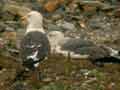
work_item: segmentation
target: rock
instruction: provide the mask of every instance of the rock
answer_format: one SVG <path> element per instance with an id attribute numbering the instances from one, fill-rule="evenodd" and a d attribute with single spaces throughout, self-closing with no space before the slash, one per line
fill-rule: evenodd
<path id="1" fill-rule="evenodd" d="M 6 27 L 6 30 L 4 31 L 9 32 L 14 32 L 15 31 L 14 28 L 10 27 Z"/>
<path id="2" fill-rule="evenodd" d="M 4 5 L 4 0 L 1 0 L 0 5 L 0 9 L 1 11 Z"/>
<path id="3" fill-rule="evenodd" d="M 115 9 L 115 6 L 111 5 L 107 3 L 104 3 L 100 1 L 96 1 L 88 0 L 82 0 L 77 2 L 81 3 L 79 4 L 82 5 L 85 11 L 94 11 L 98 8 L 102 10 L 110 10 Z"/>
<path id="4" fill-rule="evenodd" d="M 105 11 L 106 10 L 113 10 L 117 7 L 116 6 L 107 4 L 104 3 L 101 8 L 101 9 Z"/>
<path id="5" fill-rule="evenodd" d="M 7 11 L 13 14 L 14 15 L 23 16 L 27 14 L 25 13 L 27 13 L 32 10 L 30 10 L 30 9 L 24 6 L 21 7 L 21 6 L 14 4 L 6 4 L 3 9 L 5 11 Z"/>
<path id="6" fill-rule="evenodd" d="M 65 31 L 63 30 L 58 26 L 54 24 L 48 24 L 47 27 L 48 32 L 53 31 Z"/>
<path id="7" fill-rule="evenodd" d="M 52 0 L 48 1 L 44 6 L 44 9 L 49 12 L 53 12 L 54 11 L 62 4 L 63 4 L 64 0 Z"/>
<path id="8" fill-rule="evenodd" d="M 120 17 L 120 8 L 119 8 L 114 11 L 114 15 L 117 17 Z"/>
<path id="9" fill-rule="evenodd" d="M 79 21 L 79 24 L 81 28 L 86 28 L 86 24 L 85 21 Z"/>
<path id="10" fill-rule="evenodd" d="M 15 43 L 16 39 L 16 32 L 12 31 L 7 31 L 3 33 L 3 37 L 5 41 L 6 40 L 11 41 L 11 43 Z M 9 28 L 9 30 L 10 30 L 10 29 Z"/>
<path id="11" fill-rule="evenodd" d="M 106 89 L 111 90 L 115 89 L 116 84 L 114 83 L 116 82 L 110 82 L 106 87 Z"/>
<path id="12" fill-rule="evenodd" d="M 96 10 L 97 8 L 93 6 L 89 5 L 84 5 L 83 7 L 84 11 L 88 13 L 92 12 L 96 12 Z"/>
<path id="13" fill-rule="evenodd" d="M 19 50 L 10 48 L 7 49 L 8 51 L 9 52 L 12 54 L 19 54 Z"/>
<path id="14" fill-rule="evenodd" d="M 0 32 L 4 32 L 6 27 L 6 24 L 2 22 L 0 22 Z"/>
<path id="15" fill-rule="evenodd" d="M 99 9 L 101 7 L 103 3 L 100 2 L 100 1 L 86 0 L 79 0 L 81 1 L 77 0 L 76 2 L 80 4 L 81 8 L 83 8 L 83 10 L 87 13 L 92 13 L 96 11 L 98 7 Z"/>
<path id="16" fill-rule="evenodd" d="M 26 82 L 22 82 L 18 81 L 16 82 L 11 86 L 10 90 L 34 90 L 32 86 L 27 84 Z"/>
<path id="17" fill-rule="evenodd" d="M 46 82 L 51 82 L 52 80 L 52 78 L 51 78 L 47 77 L 49 78 L 45 78 L 41 81 Z"/>
<path id="18" fill-rule="evenodd" d="M 62 16 L 59 12 L 58 14 L 54 14 L 52 17 L 52 20 L 56 21 L 62 19 L 63 18 L 63 14 Z"/>
<path id="19" fill-rule="evenodd" d="M 18 28 L 20 28 L 20 22 L 18 21 L 18 18 L 14 17 L 15 20 L 14 21 L 12 20 L 11 21 L 5 21 L 5 24 L 8 26 L 6 28 L 8 31 L 17 31 Z M 9 28 L 13 29 L 13 30 L 9 30 Z M 7 28 L 8 28 L 8 29 Z"/>
<path id="20" fill-rule="evenodd" d="M 1 71 L 3 72 L 1 73 L 0 74 L 0 87 L 3 87 L 4 85 L 4 87 L 11 84 L 15 78 L 16 77 L 16 73 L 15 69 L 6 69 Z"/>
<path id="21" fill-rule="evenodd" d="M 104 16 L 103 17 L 100 16 L 96 16 L 96 18 L 94 17 L 90 19 L 89 19 L 89 25 L 91 28 L 95 30 L 97 29 L 99 30 L 100 29 L 100 30 L 110 30 L 111 27 L 111 24 L 109 22 L 106 22 L 106 20 L 109 19 L 107 17 Z M 108 29 L 105 29 L 108 28 Z M 103 18 L 104 17 L 104 18 Z"/>
<path id="22" fill-rule="evenodd" d="M 37 0 L 38 2 L 43 4 L 44 2 L 44 0 Z"/>
<path id="23" fill-rule="evenodd" d="M 103 4 L 99 1 L 87 0 L 79 0 L 81 1 L 77 0 L 76 2 L 81 4 L 79 5 L 90 5 L 96 7 L 98 7 L 102 5 Z"/>
<path id="24" fill-rule="evenodd" d="M 5 40 L 4 42 L 3 38 L 0 38 L 0 49 L 3 49 L 4 49 L 5 45 Z M 2 50 L 0 50 L 0 51 L 1 51 Z"/>
<path id="25" fill-rule="evenodd" d="M 58 26 L 64 29 L 65 30 L 69 30 L 73 31 L 76 30 L 75 25 L 69 22 L 65 21 L 58 21 L 57 23 L 57 27 Z"/>
<path id="26" fill-rule="evenodd" d="M 100 28 L 101 29 L 105 28 L 102 26 L 106 25 L 98 19 L 93 19 L 95 20 L 91 20 L 89 23 L 90 27 L 94 29 L 99 29 Z M 104 28 L 102 28 L 102 27 L 103 27 Z"/>
<path id="27" fill-rule="evenodd" d="M 41 2 L 39 0 L 35 1 L 29 2 L 30 4 L 30 8 L 31 6 L 32 10 L 41 11 L 42 12 L 43 7 L 42 9 L 43 3 L 44 2 Z M 31 3 L 32 3 L 32 4 L 31 5 Z"/>
<path id="28" fill-rule="evenodd" d="M 14 15 L 13 15 L 10 13 L 6 11 L 2 12 L 2 20 L 4 21 L 9 20 L 7 21 L 12 21 L 14 19 Z"/>
<path id="29" fill-rule="evenodd" d="M 75 1 L 71 1 L 70 3 L 69 1 L 68 7 L 65 7 L 65 11 L 71 13 L 75 13 L 78 9 L 79 6 L 78 5 Z"/>

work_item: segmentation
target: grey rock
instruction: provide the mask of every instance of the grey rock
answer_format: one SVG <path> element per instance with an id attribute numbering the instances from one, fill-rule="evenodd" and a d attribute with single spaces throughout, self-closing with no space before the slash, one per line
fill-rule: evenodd
<path id="1" fill-rule="evenodd" d="M 93 18 L 89 19 L 88 23 L 88 27 L 91 28 L 88 30 L 94 31 L 89 33 L 94 33 L 93 37 L 94 35 L 94 38 L 98 38 L 96 37 L 101 36 L 99 37 L 102 38 L 104 37 L 106 40 L 107 36 L 110 36 L 112 31 L 112 33 L 116 32 L 112 30 L 112 23 L 110 19 L 108 17 L 104 16 L 94 16 Z M 104 35 L 102 36 L 99 35 Z M 113 33 L 113 35 L 114 35 L 114 34 Z"/>
<path id="2" fill-rule="evenodd" d="M 81 1 L 77 0 L 77 2 L 78 2 L 82 5 L 91 5 L 95 7 L 99 7 L 104 3 L 102 3 L 99 1 L 86 0 L 82 1 L 84 0 L 79 0 Z"/>
<path id="3" fill-rule="evenodd" d="M 59 13 L 57 14 L 56 14 L 52 16 L 52 20 L 56 20 L 55 21 L 63 18 L 63 15 L 60 15 Z"/>
<path id="4" fill-rule="evenodd" d="M 5 30 L 5 29 L 7 25 L 2 22 L 0 22 L 0 32 L 6 31 Z"/>
<path id="5" fill-rule="evenodd" d="M 76 29 L 74 24 L 71 23 L 66 21 L 58 21 L 57 24 L 60 28 L 61 27 L 66 30 L 72 30 L 72 31 Z"/>
<path id="6" fill-rule="evenodd" d="M 103 10 L 111 10 L 117 8 L 113 5 L 108 4 L 110 3 L 105 3 L 104 1 L 104 3 L 100 1 L 96 1 L 88 0 L 79 0 L 81 1 L 77 0 L 78 3 L 79 1 L 80 5 L 88 5 L 99 8 Z"/>
<path id="7" fill-rule="evenodd" d="M 0 22 L 0 32 L 9 31 L 15 31 L 15 28 L 6 23 L 2 22 Z M 12 25 L 15 26 L 15 24 Z"/>
<path id="8" fill-rule="evenodd" d="M 112 10 L 116 8 L 116 6 L 108 4 L 106 4 L 104 3 L 101 7 L 102 10 Z"/>
<path id="9" fill-rule="evenodd" d="M 18 81 L 16 82 L 11 86 L 10 90 L 34 90 L 32 86 L 28 85 L 26 82 L 22 82 Z"/>
<path id="10" fill-rule="evenodd" d="M 6 30 L 5 31 L 11 32 L 15 31 L 15 29 L 11 27 L 6 27 Z"/>
<path id="11" fill-rule="evenodd" d="M 96 18 L 93 18 L 89 20 L 89 24 L 91 28 L 93 28 L 93 29 L 104 29 L 106 27 L 106 22 L 105 22 L 106 21 L 105 19 L 106 19 L 106 17 L 103 18 L 103 17 L 96 17 Z M 105 21 L 104 21 L 105 20 Z"/>
<path id="12" fill-rule="evenodd" d="M 48 77 L 46 78 L 45 78 L 41 81 L 46 82 L 50 82 L 54 79 Z"/>
<path id="13" fill-rule="evenodd" d="M 28 8 L 24 6 L 20 6 L 19 4 L 13 3 L 6 3 L 3 9 L 5 13 L 6 12 L 10 12 L 8 13 L 11 14 L 11 17 L 8 18 L 12 18 L 12 16 L 16 15 L 20 16 L 24 16 L 26 14 L 30 11 L 31 11 L 30 8 Z M 14 20 L 13 18 L 12 20 Z M 9 16 L 9 15 L 8 14 L 8 16 Z M 6 17 L 5 16 L 5 18 L 6 18 Z"/>
<path id="14" fill-rule="evenodd" d="M 55 31 L 65 31 L 62 29 L 58 26 L 54 24 L 48 24 L 47 27 L 48 32 Z"/>

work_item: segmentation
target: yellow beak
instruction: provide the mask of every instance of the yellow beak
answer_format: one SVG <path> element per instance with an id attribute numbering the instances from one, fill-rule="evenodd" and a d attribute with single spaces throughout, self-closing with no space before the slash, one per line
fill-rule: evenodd
<path id="1" fill-rule="evenodd" d="M 21 18 L 22 21 L 26 21 L 28 17 L 27 15 L 22 17 Z"/>
<path id="2" fill-rule="evenodd" d="M 28 24 L 27 23 L 27 20 L 28 16 L 27 15 L 22 17 L 21 16 L 21 20 L 24 25 Z"/>

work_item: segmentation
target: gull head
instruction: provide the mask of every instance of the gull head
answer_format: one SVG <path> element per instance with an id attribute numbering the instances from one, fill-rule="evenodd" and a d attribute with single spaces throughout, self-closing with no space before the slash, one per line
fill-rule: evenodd
<path id="1" fill-rule="evenodd" d="M 26 15 L 21 18 L 24 23 L 27 24 L 27 27 L 34 28 L 38 28 L 42 27 L 43 21 L 43 17 L 40 12 L 36 11 L 32 11 L 30 12 Z"/>

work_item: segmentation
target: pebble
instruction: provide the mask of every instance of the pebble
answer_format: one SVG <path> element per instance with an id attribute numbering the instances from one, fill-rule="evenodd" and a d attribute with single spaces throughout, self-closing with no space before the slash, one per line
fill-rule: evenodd
<path id="1" fill-rule="evenodd" d="M 25 84 L 25 82 L 22 82 L 18 81 L 16 82 L 11 86 L 10 90 L 34 90 L 32 86 L 28 84 Z"/>
<path id="2" fill-rule="evenodd" d="M 70 30 L 74 31 L 76 29 L 74 24 L 71 23 L 66 21 L 58 21 L 57 24 L 57 26 L 61 27 L 66 30 Z"/>
<path id="3" fill-rule="evenodd" d="M 46 78 L 45 78 L 41 81 L 46 82 L 51 82 L 52 80 L 53 79 L 48 77 Z"/>

